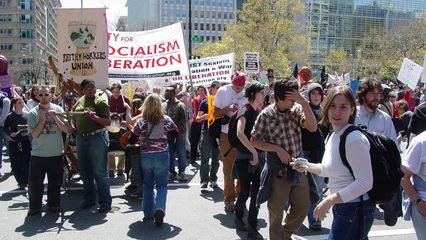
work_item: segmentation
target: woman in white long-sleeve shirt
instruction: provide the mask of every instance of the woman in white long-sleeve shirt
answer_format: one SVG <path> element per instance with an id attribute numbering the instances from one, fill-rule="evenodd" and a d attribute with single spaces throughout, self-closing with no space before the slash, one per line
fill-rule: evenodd
<path id="1" fill-rule="evenodd" d="M 331 124 L 334 132 L 330 136 L 326 142 L 325 151 L 321 164 L 317 164 L 309 163 L 302 165 L 292 163 L 294 169 L 301 171 L 307 171 L 325 177 L 329 177 L 329 183 L 330 195 L 320 202 L 314 211 L 314 217 L 323 220 L 330 209 L 333 205 L 333 220 L 331 230 L 328 239 L 368 239 L 367 235 L 373 223 L 374 217 L 375 203 L 369 199 L 367 192 L 372 188 L 373 182 L 373 178 L 369 151 L 370 147 L 368 140 L 360 131 L 353 131 L 347 136 L 345 148 L 346 148 L 346 157 L 353 171 L 354 176 L 353 178 L 348 168 L 344 166 L 340 156 L 339 149 L 340 138 L 347 127 L 353 125 L 356 114 L 356 109 L 355 100 L 350 88 L 347 86 L 340 86 L 335 88 L 331 89 L 325 101 L 321 121 L 322 124 Z M 363 208 L 364 222 L 360 221 L 360 196 L 363 195 Z"/>

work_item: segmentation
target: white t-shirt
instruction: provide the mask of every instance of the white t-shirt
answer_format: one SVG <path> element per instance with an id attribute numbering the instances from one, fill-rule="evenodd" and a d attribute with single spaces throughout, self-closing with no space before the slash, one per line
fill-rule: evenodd
<path id="1" fill-rule="evenodd" d="M 359 131 L 353 131 L 347 136 L 345 145 L 346 151 L 346 158 L 354 173 L 355 181 L 349 170 L 343 163 L 340 156 L 339 149 L 340 137 L 350 124 L 349 124 L 344 127 L 330 136 L 325 147 L 325 152 L 322 160 L 320 176 L 329 177 L 329 184 L 330 194 L 339 193 L 343 201 L 343 202 L 358 201 L 358 197 L 364 194 L 364 200 L 369 196 L 364 193 L 368 192 L 372 187 L 373 183 L 373 176 L 369 151 L 370 149 L 370 145 L 367 138 Z"/>
<path id="2" fill-rule="evenodd" d="M 407 151 L 406 157 L 402 161 L 402 165 L 408 168 L 410 172 L 418 176 L 426 182 L 426 131 L 423 131 L 422 133 L 413 138 L 412 142 L 411 142 Z M 424 201 L 426 201 L 426 191 L 419 191 L 420 198 Z"/>
<path id="3" fill-rule="evenodd" d="M 231 105 L 238 105 L 238 109 L 242 108 L 244 105 L 248 103 L 247 99 L 244 95 L 244 91 L 239 92 L 241 93 L 236 93 L 232 88 L 232 84 L 231 84 L 220 87 L 217 92 L 213 103 L 214 107 L 216 107 L 220 109 L 222 109 Z M 222 132 L 227 134 L 228 132 L 228 124 L 224 124 L 226 125 L 222 125 Z M 232 112 L 230 112 L 226 114 L 230 117 L 232 116 Z"/>

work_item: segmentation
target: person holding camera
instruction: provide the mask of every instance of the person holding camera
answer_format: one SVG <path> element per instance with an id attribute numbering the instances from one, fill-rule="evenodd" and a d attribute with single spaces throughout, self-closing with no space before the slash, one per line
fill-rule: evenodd
<path id="1" fill-rule="evenodd" d="M 43 192 L 44 192 L 44 186 L 43 182 L 47 173 L 48 180 L 47 197 L 48 210 L 52 212 L 59 212 L 61 199 L 60 190 L 62 185 L 63 171 L 63 156 L 64 148 L 62 136 L 62 132 L 69 132 L 69 128 L 64 123 L 55 113 L 63 112 L 63 108 L 55 104 L 51 103 L 52 96 L 48 86 L 39 86 L 37 95 L 40 103 L 28 112 L 28 129 L 32 137 L 32 146 L 29 173 L 29 185 L 28 189 L 29 195 L 29 209 L 27 215 L 30 216 L 38 214 L 41 212 Z"/>
<path id="2" fill-rule="evenodd" d="M 4 128 L 6 133 L 9 137 L 9 146 L 10 160 L 14 175 L 17 182 L 20 190 L 24 190 L 28 185 L 29 168 L 29 164 L 31 156 L 31 143 L 30 139 L 28 135 L 28 131 L 20 129 L 22 125 L 26 130 L 27 121 L 27 117 L 23 110 L 25 103 L 21 97 L 17 97 L 12 100 L 14 111 L 10 112 L 7 117 L 4 124 Z"/>
<path id="3" fill-rule="evenodd" d="M 238 143 L 236 147 L 237 151 L 236 155 L 236 159 L 234 164 L 240 184 L 240 193 L 237 198 L 235 208 L 235 220 L 236 228 L 243 231 L 248 230 L 248 239 L 263 239 L 263 238 L 257 229 L 257 218 L 259 209 L 256 204 L 256 198 L 259 190 L 260 180 L 260 173 L 263 166 L 264 152 L 261 152 L 252 146 L 250 142 L 251 134 L 255 121 L 260 111 L 260 108 L 265 99 L 264 85 L 257 82 L 246 87 L 245 91 L 245 95 L 248 99 L 249 103 L 239 110 L 236 121 Z M 247 228 L 243 220 L 246 202 L 250 195 L 250 205 L 248 213 L 248 225 Z"/>

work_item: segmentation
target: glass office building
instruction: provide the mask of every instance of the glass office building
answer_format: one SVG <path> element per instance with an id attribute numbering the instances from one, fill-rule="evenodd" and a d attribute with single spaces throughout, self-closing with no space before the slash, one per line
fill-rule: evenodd
<path id="1" fill-rule="evenodd" d="M 311 46 L 312 52 L 311 63 L 314 68 L 322 63 L 322 60 L 331 48 L 344 48 L 348 54 L 356 55 L 357 49 L 364 35 L 373 29 L 384 28 L 391 29 L 398 25 L 409 22 L 416 18 L 423 16 L 426 10 L 426 0 L 305 0 L 305 15 L 311 39 Z"/>
<path id="2" fill-rule="evenodd" d="M 205 41 L 214 41 L 221 40 L 221 34 L 226 28 L 227 24 L 235 23 L 236 15 L 236 0 L 191 0 L 192 12 L 191 20 L 193 21 L 189 27 L 189 11 L 188 0 L 127 0 L 128 13 L 128 29 L 131 31 L 149 30 L 169 25 L 177 22 L 182 21 L 184 26 L 186 37 L 189 33 L 188 28 L 191 26 L 193 47 L 198 45 Z"/>

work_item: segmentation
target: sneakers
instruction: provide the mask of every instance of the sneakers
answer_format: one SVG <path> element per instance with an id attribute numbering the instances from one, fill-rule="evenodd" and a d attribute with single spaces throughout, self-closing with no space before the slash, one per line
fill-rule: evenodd
<path id="1" fill-rule="evenodd" d="M 178 177 L 180 182 L 181 181 L 186 181 L 184 182 L 188 181 L 188 179 L 185 173 L 186 172 L 179 172 Z"/>
<path id="2" fill-rule="evenodd" d="M 107 205 L 102 205 L 98 208 L 97 212 L 100 213 L 106 213 L 110 211 L 112 209 L 111 206 Z"/>
<path id="3" fill-rule="evenodd" d="M 41 213 L 41 209 L 32 209 L 30 208 L 27 213 L 27 216 L 33 216 L 37 214 L 40 214 Z"/>
<path id="4" fill-rule="evenodd" d="M 154 222 L 157 226 L 161 226 L 163 223 L 165 214 L 164 211 L 160 210 L 156 210 L 154 216 Z"/>
<path id="5" fill-rule="evenodd" d="M 225 202 L 225 211 L 230 212 L 234 212 L 235 210 L 235 204 L 232 202 Z"/>
<path id="6" fill-rule="evenodd" d="M 314 231 L 321 231 L 322 228 L 321 223 L 316 223 L 312 224 L 309 224 L 309 229 L 313 230 Z"/>
<path id="7" fill-rule="evenodd" d="M 210 187 L 214 189 L 218 188 L 218 185 L 216 181 L 212 181 L 211 183 L 210 181 Z"/>
<path id="8" fill-rule="evenodd" d="M 176 172 L 171 172 L 173 173 L 169 173 L 169 181 L 172 182 L 176 180 L 177 174 Z"/>
<path id="9" fill-rule="evenodd" d="M 206 189 L 208 185 L 208 183 L 207 182 L 203 182 L 202 184 L 201 182 L 201 187 L 202 189 Z"/>
<path id="10" fill-rule="evenodd" d="M 117 176 L 123 176 L 124 175 L 124 171 L 122 170 L 118 170 L 117 172 Z"/>
<path id="11" fill-rule="evenodd" d="M 93 202 L 91 202 L 85 201 L 79 206 L 83 209 L 87 209 L 92 207 L 96 204 Z"/>
<path id="12" fill-rule="evenodd" d="M 264 239 L 262 235 L 258 232 L 257 227 L 252 226 L 249 224 L 247 228 L 248 230 L 248 234 L 247 239 L 250 240 L 262 240 Z"/>
<path id="13" fill-rule="evenodd" d="M 109 171 L 109 177 L 112 178 L 113 178 L 115 174 L 114 171 Z"/>

